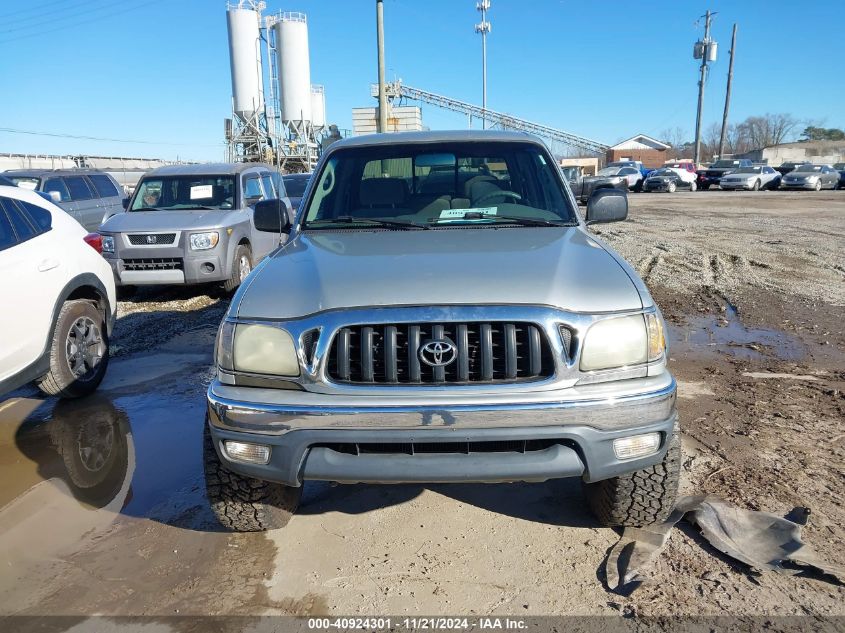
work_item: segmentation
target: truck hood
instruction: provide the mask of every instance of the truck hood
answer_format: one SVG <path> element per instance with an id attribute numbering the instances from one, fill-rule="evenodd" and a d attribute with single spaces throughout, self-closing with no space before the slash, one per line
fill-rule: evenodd
<path id="1" fill-rule="evenodd" d="M 115 215 L 108 219 L 100 228 L 100 233 L 114 233 L 144 231 L 160 231 L 189 230 L 224 226 L 232 223 L 233 217 L 244 212 L 213 210 L 186 210 L 182 211 L 144 211 L 122 212 Z"/>
<path id="2" fill-rule="evenodd" d="M 301 233 L 265 261 L 254 273 L 231 312 L 242 318 L 293 319 L 332 309 L 413 305 L 460 305 L 513 304 L 545 305 L 571 311 L 593 313 L 642 308 L 643 300 L 628 271 L 603 245 L 578 228 L 516 227 L 386 231 L 382 230 L 312 231 Z"/>

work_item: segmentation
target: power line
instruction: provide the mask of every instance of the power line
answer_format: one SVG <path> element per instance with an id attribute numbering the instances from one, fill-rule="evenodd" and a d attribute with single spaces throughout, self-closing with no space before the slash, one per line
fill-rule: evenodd
<path id="1" fill-rule="evenodd" d="M 79 7 L 94 2 L 102 2 L 102 0 L 81 0 L 74 5 L 63 7 L 52 10 L 45 11 L 40 8 L 38 13 L 33 15 L 25 15 L 2 20 L 3 27 L 21 23 L 32 22 L 44 23 L 46 19 L 54 20 L 64 18 L 63 13 L 69 12 L 73 15 L 88 13 L 106 8 L 110 8 L 109 4 L 104 5 L 100 4 L 92 9 L 88 9 L 84 11 L 78 11 Z M 8 32 L 23 29 L 27 29 L 40 26 L 37 24 L 32 26 L 28 25 L 11 29 L 4 28 L 2 32 Z"/>
<path id="2" fill-rule="evenodd" d="M 113 12 L 96 16 L 90 19 L 76 22 L 67 21 L 63 22 L 61 26 L 51 29 L 41 30 L 16 37 L 5 39 L 0 39 L 0 44 L 3 44 L 30 38 L 43 36 L 43 35 L 60 31 L 66 31 L 70 28 L 81 26 L 119 15 L 145 7 L 153 4 L 161 2 L 165 0 L 150 0 L 141 4 L 135 6 L 125 7 Z"/>
<path id="3" fill-rule="evenodd" d="M 75 135 L 63 133 L 43 132 L 0 127 L 0 133 L 9 133 L 72 139 L 81 140 L 87 140 L 133 144 L 142 144 L 172 146 L 188 146 L 197 147 L 201 146 L 208 147 L 219 147 L 221 143 L 180 143 L 139 140 L 119 139 L 81 135 Z"/>
<path id="4" fill-rule="evenodd" d="M 22 8 L 17 8 L 13 11 L 6 13 L 0 15 L 0 19 L 4 19 L 8 16 L 22 14 L 32 11 L 42 13 L 44 8 L 63 2 L 67 2 L 69 0 L 46 0 L 46 1 L 37 3 L 37 4 Z"/>

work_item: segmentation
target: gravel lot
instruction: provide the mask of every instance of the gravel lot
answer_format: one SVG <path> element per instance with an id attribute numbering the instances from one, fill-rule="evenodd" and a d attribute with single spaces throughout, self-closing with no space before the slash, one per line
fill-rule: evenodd
<path id="1" fill-rule="evenodd" d="M 44 450 L 46 431 L 86 416 L 24 390 L 0 405 L 0 542 L 8 570 L 0 580 L 0 614 L 121 615 L 230 614 L 476 614 L 818 616 L 845 615 L 845 588 L 816 577 L 753 574 L 708 546 L 693 528 L 681 524 L 644 585 L 628 597 L 607 592 L 601 564 L 618 533 L 598 527 L 584 507 L 578 481 L 492 486 L 306 486 L 303 507 L 286 528 L 269 534 L 228 535 L 216 531 L 204 498 L 199 457 L 204 395 L 215 328 L 228 302 L 212 292 L 146 290 L 121 306 L 114 340 L 119 350 L 101 395 L 104 414 L 132 426 L 127 485 L 109 504 L 79 503 L 64 481 L 55 453 Z M 671 325 L 671 367 L 678 379 L 684 450 L 684 492 L 715 493 L 740 506 L 784 514 L 797 505 L 812 509 L 804 538 L 831 562 L 845 561 L 845 397 L 845 336 L 842 325 L 845 302 L 845 192 L 753 193 L 709 192 L 631 195 L 630 221 L 595 229 L 642 273 Z M 61 527 L 40 518 L 61 511 Z M 804 378 L 758 378 L 775 372 Z"/>

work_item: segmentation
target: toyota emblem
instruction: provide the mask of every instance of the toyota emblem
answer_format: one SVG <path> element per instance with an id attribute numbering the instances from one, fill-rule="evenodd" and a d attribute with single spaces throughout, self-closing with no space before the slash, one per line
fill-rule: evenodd
<path id="1" fill-rule="evenodd" d="M 457 349 L 454 343 L 446 338 L 427 341 L 421 345 L 418 351 L 418 355 L 421 361 L 432 367 L 443 367 L 448 365 L 455 361 L 457 357 Z"/>
<path id="2" fill-rule="evenodd" d="M 147 235 L 146 238 L 146 242 L 149 244 L 156 244 L 157 242 L 157 236 L 155 235 Z"/>

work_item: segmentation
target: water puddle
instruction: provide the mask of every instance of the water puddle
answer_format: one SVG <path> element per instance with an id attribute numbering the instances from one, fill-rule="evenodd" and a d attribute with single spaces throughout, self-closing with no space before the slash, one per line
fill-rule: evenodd
<path id="1" fill-rule="evenodd" d="M 807 351 L 806 346 L 796 338 L 786 333 L 775 329 L 746 327 L 742 324 L 734 307 L 728 304 L 724 314 L 689 317 L 683 325 L 668 325 L 668 329 L 670 356 L 682 356 L 688 354 L 724 354 L 748 360 L 761 360 L 774 357 L 779 359 L 796 361 L 802 359 Z"/>

